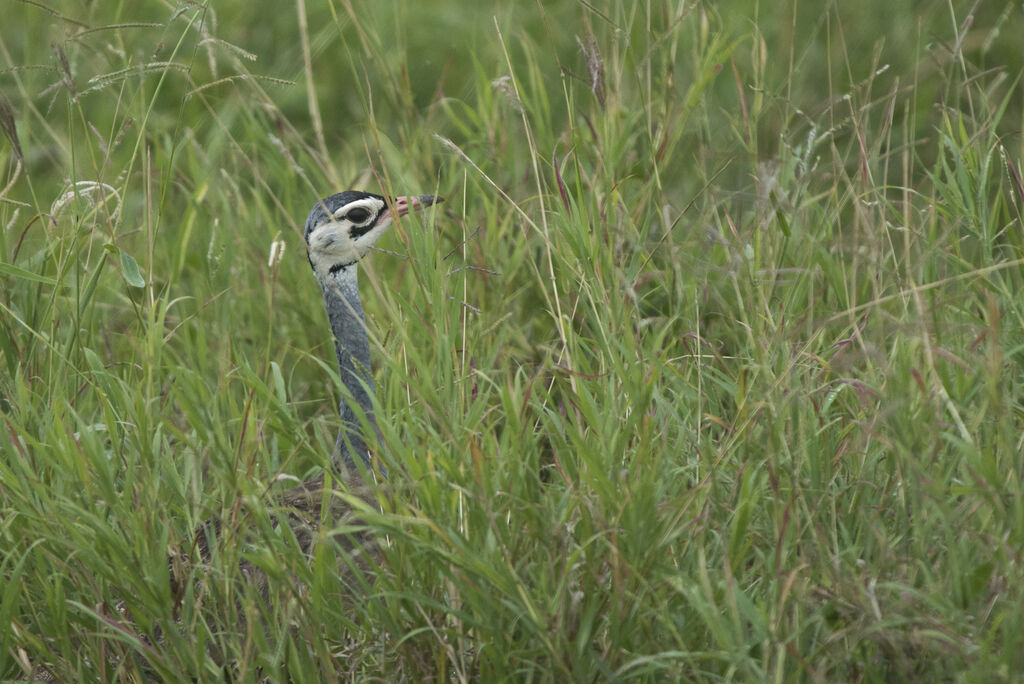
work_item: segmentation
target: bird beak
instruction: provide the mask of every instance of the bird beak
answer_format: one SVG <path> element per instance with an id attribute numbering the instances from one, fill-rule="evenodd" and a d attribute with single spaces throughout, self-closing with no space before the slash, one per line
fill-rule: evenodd
<path id="1" fill-rule="evenodd" d="M 436 204 L 443 202 L 443 198 L 431 195 L 422 195 L 418 196 L 402 196 L 394 198 L 393 208 L 386 211 L 381 217 L 382 219 L 389 215 L 398 217 L 407 215 L 410 211 L 417 210 Z"/>

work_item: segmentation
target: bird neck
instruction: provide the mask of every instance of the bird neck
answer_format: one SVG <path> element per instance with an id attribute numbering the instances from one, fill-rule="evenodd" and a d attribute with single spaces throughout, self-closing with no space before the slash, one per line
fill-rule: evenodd
<path id="1" fill-rule="evenodd" d="M 326 309 L 335 340 L 335 347 L 341 380 L 350 396 L 343 396 L 340 405 L 341 426 L 337 440 L 335 457 L 354 473 L 356 455 L 365 465 L 369 466 L 369 454 L 364 440 L 359 415 L 360 411 L 376 431 L 372 399 L 374 388 L 371 371 L 370 352 L 364 313 L 357 287 L 357 268 L 354 263 L 319 278 L 323 290 Z"/>

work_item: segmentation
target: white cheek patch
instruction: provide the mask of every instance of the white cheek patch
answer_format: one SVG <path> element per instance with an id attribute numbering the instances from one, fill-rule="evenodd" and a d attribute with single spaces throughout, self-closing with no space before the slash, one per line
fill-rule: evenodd
<path id="1" fill-rule="evenodd" d="M 319 226 L 312 231 L 308 241 L 310 258 L 315 268 L 325 274 L 334 264 L 354 262 L 362 256 L 359 249 L 347 233 L 348 225 L 336 222 L 329 222 Z"/>

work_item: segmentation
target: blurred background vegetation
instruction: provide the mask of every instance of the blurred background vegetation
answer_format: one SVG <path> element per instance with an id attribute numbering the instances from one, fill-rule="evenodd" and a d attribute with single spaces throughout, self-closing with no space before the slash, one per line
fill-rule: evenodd
<path id="1" fill-rule="evenodd" d="M 1019 3 L 603 2 L 60 2 L 8 1 L 0 30 L 0 401 L 6 430 L 0 445 L 0 679 L 50 674 L 60 681 L 409 679 L 414 680 L 1011 680 L 1024 666 L 1024 517 L 1022 237 L 1022 10 Z M 306 264 L 300 226 L 316 198 L 345 189 L 445 195 L 443 209 L 396 228 L 363 273 L 383 432 L 375 450 L 392 475 L 360 526 L 386 541 L 378 564 L 340 577 L 330 543 L 308 563 L 275 525 L 274 482 L 309 478 L 325 466 L 337 427 L 339 384 L 319 292 Z M 168 581 L 167 552 L 190 546 L 196 524 L 213 516 L 239 530 L 178 595 Z M 272 580 L 268 597 L 247 586 L 238 559 L 260 566 Z"/>

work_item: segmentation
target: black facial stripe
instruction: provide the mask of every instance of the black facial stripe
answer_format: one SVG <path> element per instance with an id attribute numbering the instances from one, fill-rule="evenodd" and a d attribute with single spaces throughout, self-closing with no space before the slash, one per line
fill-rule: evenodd
<path id="1" fill-rule="evenodd" d="M 367 233 L 375 226 L 375 222 L 362 226 L 353 226 L 350 231 L 350 236 L 353 240 L 358 238 Z"/>
<path id="2" fill-rule="evenodd" d="M 356 264 L 355 260 L 350 262 L 336 264 L 332 265 L 329 269 L 329 274 L 334 275 L 340 271 L 344 271 L 349 267 Z"/>

